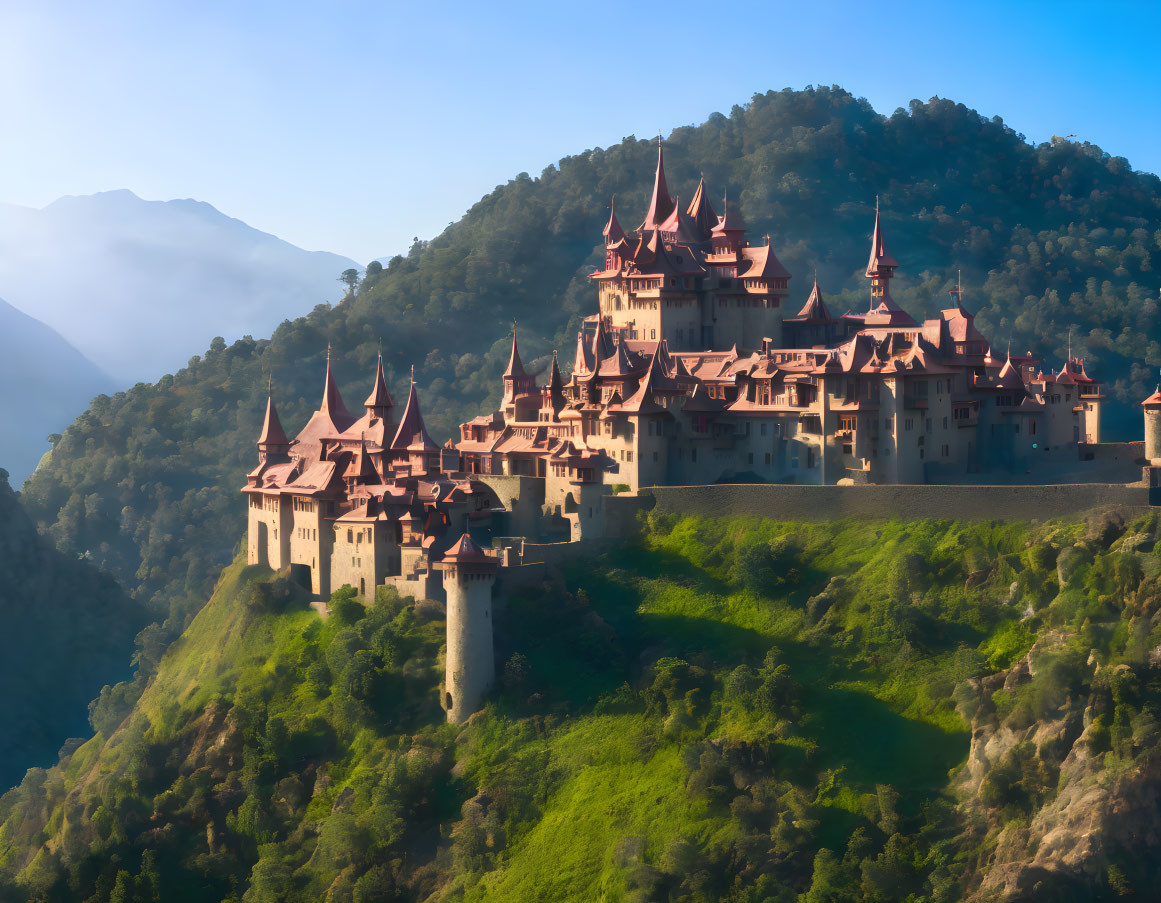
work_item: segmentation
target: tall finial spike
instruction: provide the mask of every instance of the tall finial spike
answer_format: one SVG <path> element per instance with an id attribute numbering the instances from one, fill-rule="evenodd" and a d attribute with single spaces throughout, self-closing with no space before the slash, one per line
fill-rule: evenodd
<path id="1" fill-rule="evenodd" d="M 268 380 L 267 387 L 268 397 L 271 393 L 272 385 L 272 373 L 268 373 Z"/>
<path id="2" fill-rule="evenodd" d="M 414 384 L 415 382 L 414 376 L 415 368 L 413 362 L 411 365 L 411 383 Z"/>

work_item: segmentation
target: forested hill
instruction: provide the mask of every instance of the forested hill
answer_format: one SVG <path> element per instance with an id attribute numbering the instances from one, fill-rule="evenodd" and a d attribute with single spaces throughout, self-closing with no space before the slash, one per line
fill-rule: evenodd
<path id="1" fill-rule="evenodd" d="M 117 679 L 128 672 L 134 636 L 146 622 L 145 612 L 111 578 L 84 561 L 70 560 L 40 536 L 8 484 L 8 473 L 0 468 L 0 685 L 5 689 L 0 698 L 0 786 L 6 787 L 18 780 L 29 766 L 52 764 L 66 737 L 91 734 L 86 719 L 87 707 L 101 681 Z"/>
<path id="2" fill-rule="evenodd" d="M 523 173 L 477 202 L 460 221 L 382 268 L 372 266 L 356 294 L 279 327 L 270 340 L 216 341 L 205 356 L 173 376 L 97 402 L 70 429 L 26 488 L 25 502 L 65 551 L 89 554 L 180 627 L 208 592 L 210 581 L 243 530 L 243 508 L 236 491 L 252 464 L 268 374 L 288 430 L 298 428 L 319 399 L 327 342 L 335 349 L 338 376 L 352 406 L 363 400 L 380 340 L 398 399 L 409 367 L 414 364 L 429 425 L 439 440 L 459 421 L 495 401 L 511 320 L 519 318 L 525 359 L 541 366 L 554 344 L 566 350 L 579 317 L 595 310 L 595 294 L 584 275 L 599 261 L 598 244 L 612 195 L 627 226 L 643 213 L 656 159 L 655 141 L 625 139 L 621 144 L 568 157 L 535 178 Z M 843 90 L 823 88 L 765 94 L 695 127 L 678 128 L 666 139 L 669 185 L 686 203 L 700 172 L 715 191 L 728 187 L 755 237 L 766 233 L 793 275 L 791 305 L 804 301 L 813 267 L 838 310 L 866 305 L 865 264 L 875 194 L 881 195 L 888 245 L 901 263 L 898 298 L 919 315 L 943 307 L 957 267 L 963 269 L 966 303 L 997 342 L 1036 349 L 1057 360 L 1065 353 L 1071 325 L 1073 352 L 1085 354 L 1124 406 L 1130 431 L 1138 428 L 1133 403 L 1152 389 L 1152 369 L 1161 364 L 1154 255 L 1161 253 L 1161 181 L 1088 144 L 1032 145 L 1001 122 L 939 98 L 884 117 Z"/>

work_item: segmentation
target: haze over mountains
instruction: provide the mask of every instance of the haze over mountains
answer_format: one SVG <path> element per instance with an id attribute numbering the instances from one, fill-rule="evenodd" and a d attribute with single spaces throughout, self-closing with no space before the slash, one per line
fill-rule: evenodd
<path id="1" fill-rule="evenodd" d="M 342 295 L 339 273 L 358 264 L 338 254 L 306 251 L 227 216 L 206 203 L 193 200 L 145 201 L 126 189 L 85 196 L 66 196 L 40 210 L 0 203 L 0 294 L 13 306 L 51 327 L 111 376 L 117 388 L 156 379 L 185 365 L 191 356 L 202 353 L 216 335 L 231 341 L 247 334 L 267 335 L 282 321 Z M 57 431 L 67 425 L 68 417 L 56 424 Z"/>
<path id="2" fill-rule="evenodd" d="M 18 310 L 0 298 L 0 386 L 5 387 L 0 396 L 0 467 L 8 470 L 14 487 L 19 488 L 49 446 L 48 434 L 61 432 L 98 395 L 112 390 L 114 381 L 51 328 Z"/>

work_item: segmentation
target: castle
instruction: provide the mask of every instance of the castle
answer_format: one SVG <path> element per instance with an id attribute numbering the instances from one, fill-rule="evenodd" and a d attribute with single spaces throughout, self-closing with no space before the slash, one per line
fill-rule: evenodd
<path id="1" fill-rule="evenodd" d="M 569 497 L 582 510 L 586 486 L 696 485 L 719 482 L 876 483 L 948 482 L 988 471 L 1023 472 L 1077 452 L 1078 444 L 1100 443 L 1101 385 L 1087 374 L 1082 360 L 1070 357 L 1058 371 L 1041 369 L 1032 354 L 996 356 L 954 289 L 955 302 L 937 317 L 918 323 L 891 298 L 891 281 L 898 264 L 886 247 L 877 207 L 865 275 L 871 287 L 867 312 L 833 315 L 816 280 L 805 302 L 792 316 L 785 316 L 789 276 L 768 243 L 751 246 L 739 215 L 727 206 L 717 216 L 701 183 L 684 213 L 668 191 L 660 146 L 652 199 L 641 227 L 626 233 L 613 212 L 604 230 L 605 265 L 590 277 L 597 286 L 599 313 L 584 320 L 567 382 L 554 357 L 547 385 L 539 388 L 522 367 L 514 333 L 500 411 L 462 424 L 457 444 L 461 470 L 470 474 L 527 474 L 547 479 L 549 498 Z M 574 489 L 553 488 L 554 478 L 563 478 Z"/>
<path id="2" fill-rule="evenodd" d="M 578 541 L 603 537 L 611 498 L 652 486 L 733 483 L 951 483 L 988 473 L 1021 473 L 1071 459 L 1100 442 L 1101 387 L 1071 355 L 1059 370 L 1045 369 L 1032 354 L 996 356 L 956 289 L 953 303 L 936 317 L 918 323 L 892 299 L 890 284 L 898 264 L 887 249 L 877 207 L 866 270 L 870 298 L 866 312 L 832 314 L 816 279 L 802 307 L 787 317 L 790 277 L 768 242 L 752 246 L 739 213 L 724 200 L 720 216 L 712 207 L 703 180 L 685 209 L 669 194 L 660 142 L 652 196 L 641 226 L 626 232 L 612 210 L 604 231 L 604 267 L 593 274 L 600 311 L 582 322 L 567 380 L 554 353 L 544 386 L 524 368 L 514 328 L 499 410 L 460 425 L 458 438 L 441 448 L 426 431 L 414 379 L 401 415 L 386 388 L 381 355 L 361 417 L 345 408 L 328 359 L 320 407 L 292 441 L 286 436 L 271 397 L 258 443 L 258 462 L 242 490 L 249 498 L 248 559 L 275 569 L 289 568 L 323 600 L 344 583 L 370 597 L 380 585 L 447 604 L 448 638 L 444 706 L 454 722 L 473 712 L 492 680 L 491 584 L 525 558 L 510 543 L 496 555 L 482 549 L 499 536 Z M 1161 460 L 1161 394 L 1148 409 L 1157 421 L 1153 449 Z M 532 481 L 535 492 L 516 501 L 505 481 Z"/>

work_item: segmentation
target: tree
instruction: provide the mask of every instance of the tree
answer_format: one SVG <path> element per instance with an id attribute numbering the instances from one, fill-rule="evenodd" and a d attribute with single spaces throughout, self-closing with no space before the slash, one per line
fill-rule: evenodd
<path id="1" fill-rule="evenodd" d="M 343 271 L 339 277 L 338 281 L 345 283 L 348 287 L 348 293 L 353 294 L 359 281 L 358 269 L 350 268 Z"/>

